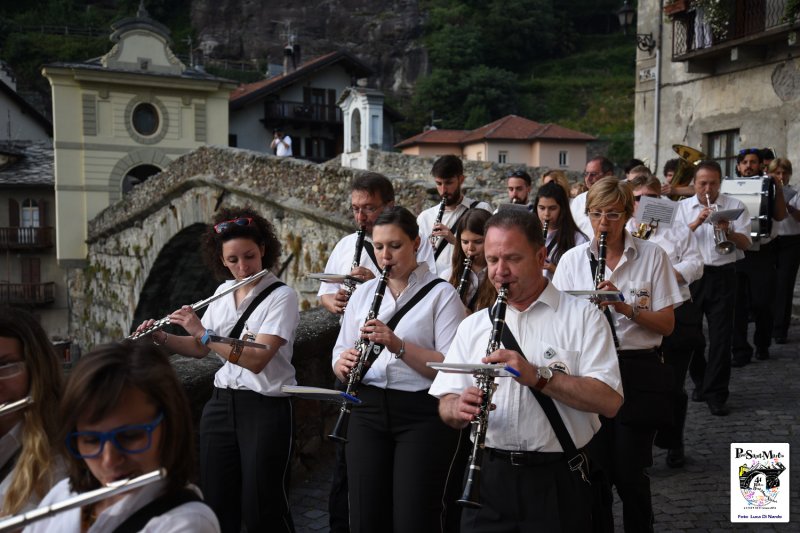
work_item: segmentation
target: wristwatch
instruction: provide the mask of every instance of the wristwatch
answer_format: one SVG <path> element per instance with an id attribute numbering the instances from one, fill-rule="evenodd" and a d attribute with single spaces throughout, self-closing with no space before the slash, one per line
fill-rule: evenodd
<path id="1" fill-rule="evenodd" d="M 537 369 L 537 374 L 538 380 L 534 387 L 535 389 L 539 391 L 543 390 L 545 386 L 549 383 L 553 376 L 553 370 L 546 366 L 539 366 Z"/>
<path id="2" fill-rule="evenodd" d="M 215 335 L 217 334 L 214 331 L 210 329 L 206 329 L 200 341 L 203 346 L 207 345 L 210 341 L 210 336 Z"/>

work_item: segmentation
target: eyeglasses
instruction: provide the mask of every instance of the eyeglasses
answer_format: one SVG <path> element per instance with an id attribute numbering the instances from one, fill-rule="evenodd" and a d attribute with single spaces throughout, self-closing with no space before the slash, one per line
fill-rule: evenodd
<path id="1" fill-rule="evenodd" d="M 98 457 L 103 451 L 106 442 L 112 442 L 116 449 L 123 453 L 130 454 L 144 453 L 152 446 L 152 433 L 163 420 L 164 416 L 162 411 L 153 421 L 147 424 L 123 426 L 108 432 L 96 432 L 92 431 L 72 432 L 67 436 L 66 443 L 71 454 L 77 458 L 85 459 Z"/>
<path id="2" fill-rule="evenodd" d="M 601 174 L 601 172 L 584 172 L 583 175 L 585 177 L 593 177 L 600 176 Z"/>
<path id="3" fill-rule="evenodd" d="M 610 221 L 615 221 L 620 220 L 624 213 L 625 212 L 609 212 L 591 211 L 586 214 L 592 219 L 599 220 L 603 217 Z"/>
<path id="4" fill-rule="evenodd" d="M 21 374 L 25 369 L 25 363 L 21 361 L 0 364 L 0 380 L 5 379 L 9 379 L 17 376 Z"/>
<path id="5" fill-rule="evenodd" d="M 249 226 L 253 224 L 253 218 L 247 217 L 241 217 L 229 220 L 218 223 L 214 227 L 215 232 L 219 234 L 223 233 L 229 229 L 234 225 L 239 226 Z"/>
<path id="6" fill-rule="evenodd" d="M 356 215 L 363 213 L 368 216 L 372 215 L 382 208 L 384 206 L 374 207 L 369 206 L 363 207 L 351 206 L 351 211 Z"/>
<path id="7" fill-rule="evenodd" d="M 658 198 L 661 196 L 658 194 L 644 194 L 640 195 L 634 195 L 634 200 L 636 201 L 640 201 L 642 197 L 654 198 Z"/>

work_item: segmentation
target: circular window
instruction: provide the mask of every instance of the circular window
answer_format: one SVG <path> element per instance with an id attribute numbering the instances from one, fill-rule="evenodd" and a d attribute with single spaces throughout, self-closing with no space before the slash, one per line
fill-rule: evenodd
<path id="1" fill-rule="evenodd" d="M 156 133 L 159 127 L 159 117 L 158 112 L 155 106 L 149 103 L 139 103 L 134 109 L 132 115 L 132 120 L 133 126 L 136 132 L 143 136 L 150 136 Z"/>

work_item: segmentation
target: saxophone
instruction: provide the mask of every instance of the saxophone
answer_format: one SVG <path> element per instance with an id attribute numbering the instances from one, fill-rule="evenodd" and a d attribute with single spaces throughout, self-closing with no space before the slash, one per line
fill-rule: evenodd
<path id="1" fill-rule="evenodd" d="M 355 344 L 355 348 L 360 354 L 357 364 L 349 372 L 346 390 L 347 395 L 357 397 L 359 387 L 364 375 L 368 369 L 368 365 L 382 351 L 384 347 L 359 336 Z M 327 436 L 331 440 L 347 443 L 346 435 L 348 423 L 351 410 L 351 403 L 344 399 L 341 404 L 339 416 L 332 432 Z M 386 288 L 391 265 L 386 265 L 383 270 L 379 279 L 370 309 L 364 322 L 377 318 Z"/>

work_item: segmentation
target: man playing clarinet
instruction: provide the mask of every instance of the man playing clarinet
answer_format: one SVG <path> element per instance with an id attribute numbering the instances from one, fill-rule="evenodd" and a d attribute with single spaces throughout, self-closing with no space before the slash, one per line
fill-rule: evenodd
<path id="1" fill-rule="evenodd" d="M 558 291 L 542 274 L 546 253 L 540 224 L 535 215 L 509 210 L 494 214 L 487 223 L 485 245 L 489 279 L 498 287 L 508 284 L 508 303 L 502 347 L 484 358 L 479 346 L 485 346 L 493 328 L 487 312 L 476 312 L 461 323 L 444 363 L 498 363 L 515 369 L 520 375 L 515 378 L 497 378 L 492 402 L 496 407 L 489 415 L 482 465 L 479 483 L 480 508 L 465 508 L 462 513 L 462 531 L 498 531 L 590 531 L 592 499 L 582 449 L 600 428 L 598 413 L 613 418 L 622 403 L 622 387 L 611 331 L 603 315 L 591 304 Z M 439 372 L 429 392 L 440 398 L 439 411 L 443 421 L 456 428 L 466 427 L 478 414 L 482 396 L 469 374 Z"/>

